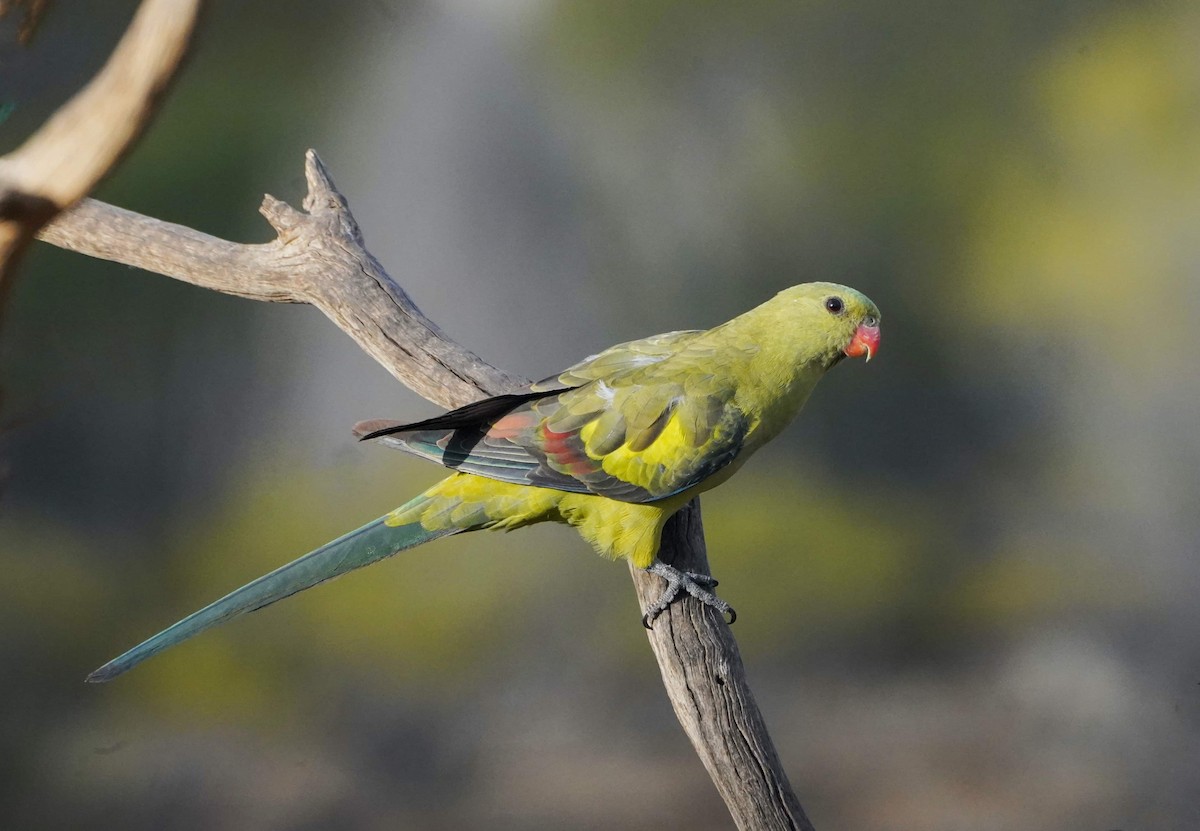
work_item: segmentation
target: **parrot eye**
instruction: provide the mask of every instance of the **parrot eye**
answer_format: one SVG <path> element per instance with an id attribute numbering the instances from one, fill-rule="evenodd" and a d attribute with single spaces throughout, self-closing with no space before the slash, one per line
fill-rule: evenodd
<path id="1" fill-rule="evenodd" d="M 831 313 L 836 315 L 841 314 L 844 310 L 844 301 L 839 297 L 833 296 L 825 299 L 825 308 Z"/>

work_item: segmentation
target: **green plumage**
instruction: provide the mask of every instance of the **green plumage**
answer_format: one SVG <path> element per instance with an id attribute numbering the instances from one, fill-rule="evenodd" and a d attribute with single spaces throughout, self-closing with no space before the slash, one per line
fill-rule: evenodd
<path id="1" fill-rule="evenodd" d="M 356 433 L 442 464 L 456 472 L 397 510 L 253 582 L 183 620 L 97 670 L 88 680 L 106 681 L 147 658 L 207 628 L 436 537 L 481 528 L 514 528 L 540 521 L 569 522 L 601 555 L 628 558 L 641 568 L 671 569 L 655 562 L 663 523 L 694 495 L 721 483 L 796 415 L 823 374 L 845 356 L 871 355 L 878 343 L 879 311 L 865 295 L 831 282 L 796 285 L 762 305 L 712 330 L 672 332 L 614 346 L 526 389 L 488 399 L 418 423 L 371 421 L 356 426 Z M 726 611 L 726 604 L 693 583 L 687 591 Z M 647 624 L 674 598 L 675 584 L 647 614 Z"/>

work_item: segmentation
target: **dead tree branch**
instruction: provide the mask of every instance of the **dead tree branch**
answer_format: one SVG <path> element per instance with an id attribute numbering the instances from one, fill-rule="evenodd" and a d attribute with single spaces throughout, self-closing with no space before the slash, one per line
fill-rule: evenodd
<path id="1" fill-rule="evenodd" d="M 402 382 L 431 401 L 449 409 L 521 385 L 523 379 L 503 373 L 455 343 L 426 318 L 365 247 L 356 222 L 318 157 L 311 150 L 306 157 L 307 194 L 303 214 L 268 195 L 260 209 L 279 237 L 263 245 L 236 244 L 88 199 L 44 228 L 40 238 L 65 249 L 137 267 L 222 292 L 259 300 L 313 304 Z M 746 679 L 741 659 L 729 628 L 716 612 L 687 597 L 659 618 L 649 636 L 672 706 L 738 825 L 741 829 L 812 829 L 786 778 Z M 664 534 L 662 558 L 684 569 L 708 573 L 698 501 L 674 516 Z M 642 609 L 661 591 L 660 579 L 632 569 Z"/>
<path id="2" fill-rule="evenodd" d="M 145 0 L 110 58 L 93 80 L 55 113 L 44 125 L 20 147 L 0 159 L 0 285 L 36 232 L 56 214 L 87 194 L 111 170 L 148 124 L 167 85 L 174 76 L 187 49 L 200 4 L 199 0 Z"/>

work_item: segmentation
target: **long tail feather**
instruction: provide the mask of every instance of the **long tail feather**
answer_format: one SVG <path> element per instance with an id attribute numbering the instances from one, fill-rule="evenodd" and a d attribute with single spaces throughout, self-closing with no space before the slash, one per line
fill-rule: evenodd
<path id="1" fill-rule="evenodd" d="M 92 672 L 85 680 L 95 683 L 107 681 L 127 671 L 141 662 L 207 629 L 239 615 L 256 610 L 335 577 L 436 538 L 452 534 L 464 529 L 456 528 L 428 531 L 418 522 L 397 526 L 385 525 L 386 516 L 376 520 L 325 545 L 320 548 L 249 583 L 178 622 Z"/>

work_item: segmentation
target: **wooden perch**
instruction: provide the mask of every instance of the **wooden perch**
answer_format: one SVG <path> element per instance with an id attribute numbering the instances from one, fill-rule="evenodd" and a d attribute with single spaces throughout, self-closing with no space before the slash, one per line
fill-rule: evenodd
<path id="1" fill-rule="evenodd" d="M 136 140 L 153 115 L 161 97 L 182 62 L 200 6 L 199 0 L 145 0 L 107 63 L 87 86 L 67 102 L 20 147 L 0 159 L 0 288 L 29 241 L 46 222 L 92 190 Z"/>
<path id="2" fill-rule="evenodd" d="M 313 304 L 403 383 L 437 405 L 451 408 L 517 387 L 526 380 L 500 371 L 454 342 L 426 318 L 365 247 L 358 226 L 319 158 L 311 150 L 306 157 L 307 195 L 302 213 L 267 195 L 260 210 L 278 233 L 277 240 L 261 245 L 237 244 L 88 199 L 44 228 L 39 238 L 65 249 L 137 267 L 222 292 L 259 300 Z M 686 596 L 661 616 L 648 636 L 676 715 L 741 829 L 808 829 L 812 827 L 792 791 L 745 678 L 744 669 L 730 629 L 715 611 Z M 664 531 L 660 558 L 682 569 L 708 573 L 698 500 L 671 519 Z M 631 567 L 642 610 L 662 591 L 660 579 Z"/>

